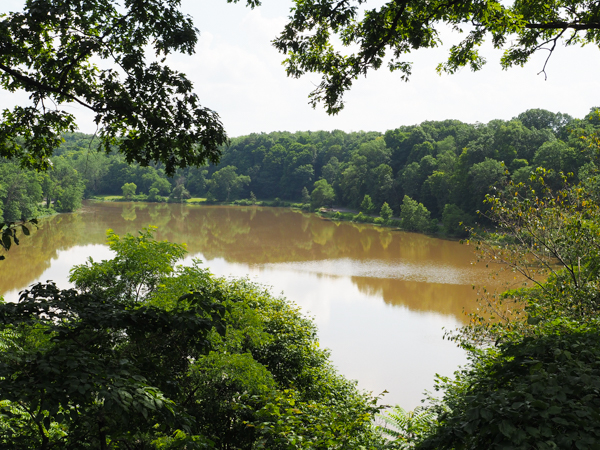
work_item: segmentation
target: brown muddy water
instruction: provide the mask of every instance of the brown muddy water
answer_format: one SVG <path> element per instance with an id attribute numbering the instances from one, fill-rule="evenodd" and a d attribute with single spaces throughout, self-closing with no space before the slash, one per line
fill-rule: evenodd
<path id="1" fill-rule="evenodd" d="M 79 212 L 54 216 L 42 220 L 39 228 L 10 250 L 5 261 L 0 263 L 0 293 L 8 301 L 16 301 L 20 290 L 37 281 L 53 280 L 61 287 L 68 287 L 69 268 L 91 257 L 95 260 L 111 258 L 111 253 L 105 243 L 106 231 L 109 227 L 119 234 L 132 233 L 150 225 L 158 226 L 157 238 L 187 244 L 189 254 L 184 264 L 197 257 L 217 276 L 244 276 L 271 287 L 274 294 L 282 293 L 301 307 L 318 324 L 320 345 L 331 350 L 333 362 L 346 377 L 357 380 L 359 387 L 378 394 L 385 390 L 389 392 L 382 400 L 387 404 L 399 404 L 409 409 L 419 405 L 424 390 L 432 390 L 434 374 L 451 375 L 465 360 L 465 354 L 451 342 L 443 340 L 444 330 L 452 330 L 466 322 L 465 313 L 476 308 L 477 292 L 472 286 L 489 283 L 487 268 L 470 264 L 474 259 L 473 248 L 456 242 L 366 225 L 326 221 L 314 215 L 282 208 L 274 208 L 125 203 L 88 203 Z"/>

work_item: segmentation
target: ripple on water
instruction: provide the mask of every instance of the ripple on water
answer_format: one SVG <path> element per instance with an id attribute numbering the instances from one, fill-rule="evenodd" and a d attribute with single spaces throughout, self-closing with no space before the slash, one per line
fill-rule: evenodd
<path id="1" fill-rule="evenodd" d="M 263 264 L 259 266 L 270 269 L 283 269 L 334 276 L 353 276 L 380 278 L 400 279 L 404 280 L 442 284 L 467 285 L 476 283 L 478 279 L 473 273 L 472 268 L 461 268 L 454 266 L 427 262 L 422 264 L 408 263 L 401 260 L 384 261 L 378 260 L 355 260 L 348 258 L 331 260 L 307 261 Z"/>

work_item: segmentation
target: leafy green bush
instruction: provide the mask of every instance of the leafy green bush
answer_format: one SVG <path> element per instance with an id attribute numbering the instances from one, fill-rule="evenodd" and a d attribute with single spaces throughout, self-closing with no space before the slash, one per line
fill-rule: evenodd
<path id="1" fill-rule="evenodd" d="M 159 189 L 157 188 L 151 188 L 147 197 L 146 201 L 151 202 L 161 202 L 165 201 L 164 197 L 160 196 L 159 193 Z"/>
<path id="2" fill-rule="evenodd" d="M 242 206 L 251 206 L 255 204 L 256 203 L 249 199 L 242 199 L 240 200 L 236 200 L 232 202 L 232 204 Z"/>
<path id="3" fill-rule="evenodd" d="M 413 411 L 407 411 L 398 405 L 380 416 L 384 424 L 377 427 L 380 432 L 392 439 L 392 443 L 389 447 L 396 449 L 407 449 L 414 448 L 417 442 L 418 442 L 429 436 L 437 424 L 435 414 L 428 408 L 418 407 Z"/>
<path id="4" fill-rule="evenodd" d="M 361 212 L 358 213 L 358 214 L 352 217 L 352 221 L 354 222 L 365 223 L 373 223 L 375 219 L 374 217 L 369 216 L 365 215 Z"/>
<path id="5" fill-rule="evenodd" d="M 367 193 L 364 197 L 362 202 L 360 206 L 360 211 L 366 214 L 370 214 L 374 212 L 376 208 L 371 198 Z"/>
<path id="6" fill-rule="evenodd" d="M 405 195 L 401 207 L 400 219 L 402 228 L 411 231 L 429 231 L 431 227 L 430 220 L 430 213 L 424 205 L 416 201 Z"/>
<path id="7" fill-rule="evenodd" d="M 18 449 L 41 448 L 109 448 L 118 449 L 141 448 L 311 448 L 357 449 L 378 447 L 383 442 L 370 423 L 379 409 L 376 400 L 339 375 L 330 363 L 328 352 L 319 347 L 315 324 L 284 298 L 274 297 L 265 288 L 245 280 L 216 279 L 196 261 L 186 267 L 174 265 L 185 256 L 185 246 L 154 240 L 152 228 L 136 236 L 108 232 L 109 246 L 115 253 L 114 259 L 75 266 L 70 275 L 76 289 L 62 291 L 51 285 L 38 285 L 23 294 L 18 304 L 0 304 L 0 336 L 8 336 L 0 350 L 0 432 L 0 447 Z M 16 401 L 25 412 L 14 410 Z"/>
<path id="8" fill-rule="evenodd" d="M 456 375 L 456 381 L 441 377 L 439 387 L 445 394 L 435 409 L 439 426 L 416 447 L 423 449 L 504 449 L 595 449 L 600 441 L 600 333 L 598 294 L 600 276 L 597 243 L 600 236 L 600 207 L 585 183 L 570 187 L 563 176 L 561 189 L 557 191 L 546 180 L 549 171 L 538 168 L 530 177 L 531 185 L 509 183 L 499 196 L 487 196 L 488 214 L 497 224 L 496 233 L 487 241 L 480 235 L 474 235 L 480 259 L 502 263 L 531 282 L 532 287 L 524 287 L 484 297 L 485 314 L 473 313 L 469 324 L 453 337 L 470 353 L 471 363 Z M 597 149 L 600 155 L 600 141 L 596 141 Z"/>
<path id="9" fill-rule="evenodd" d="M 314 188 L 311 194 L 310 200 L 312 209 L 316 209 L 325 206 L 331 207 L 335 199 L 335 192 L 333 188 L 325 179 L 321 179 L 314 183 Z"/>
<path id="10" fill-rule="evenodd" d="M 332 219 L 336 220 L 345 221 L 351 221 L 356 216 L 351 213 L 344 213 L 339 211 L 335 211 L 337 212 L 332 216 Z"/>
<path id="11" fill-rule="evenodd" d="M 131 200 L 135 194 L 137 187 L 138 186 L 134 183 L 125 183 L 122 187 L 122 189 L 123 197 L 127 199 L 127 200 Z"/>
<path id="12" fill-rule="evenodd" d="M 384 220 L 388 220 L 392 218 L 393 214 L 393 211 L 386 201 L 384 202 L 382 206 L 380 211 L 380 215 Z"/>
<path id="13" fill-rule="evenodd" d="M 526 449 L 595 449 L 600 441 L 600 345 L 600 335 L 597 328 L 583 327 L 570 331 L 562 325 L 545 331 L 541 335 L 503 344 L 497 349 L 489 349 L 476 358 L 468 369 L 459 373 L 455 382 L 442 378 L 440 387 L 445 391 L 443 403 L 438 409 L 439 428 L 419 445 L 418 449 L 493 449 L 497 448 Z"/>

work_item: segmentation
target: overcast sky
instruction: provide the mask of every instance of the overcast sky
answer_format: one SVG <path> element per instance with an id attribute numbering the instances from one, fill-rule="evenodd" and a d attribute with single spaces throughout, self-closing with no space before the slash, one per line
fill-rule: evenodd
<path id="1" fill-rule="evenodd" d="M 426 49 L 409 55 L 406 60 L 414 62 L 412 79 L 407 84 L 399 80 L 399 75 L 383 69 L 357 81 L 351 91 L 345 95 L 346 107 L 336 116 L 328 116 L 320 106 L 313 110 L 308 104 L 308 95 L 320 78 L 312 75 L 297 79 L 288 78 L 281 63 L 284 57 L 273 48 L 270 42 L 283 28 L 291 4 L 290 0 L 266 0 L 260 8 L 252 10 L 241 4 L 227 4 L 225 0 L 182 0 L 182 10 L 192 16 L 201 34 L 194 56 L 177 55 L 168 60 L 172 67 L 185 73 L 193 82 L 203 104 L 219 113 L 230 137 L 258 132 L 312 130 L 381 131 L 427 120 L 457 119 L 470 123 L 501 119 L 507 120 L 530 108 L 542 108 L 582 118 L 592 106 L 600 105 L 599 93 L 600 51 L 594 46 L 558 48 L 547 67 L 548 79 L 538 75 L 546 55 L 541 54 L 524 67 L 502 71 L 499 64 L 500 53 L 488 47 L 482 51 L 488 62 L 483 70 L 475 73 L 466 68 L 454 75 L 438 75 L 434 68 L 445 59 L 449 45 L 433 50 Z M 78 112 L 80 130 L 86 132 L 95 131 L 91 113 Z M 16 102 L 22 103 L 26 97 L 0 92 L 0 106 L 7 107 Z M 24 3 L 19 0 L 1 0 L 0 11 L 14 10 Z M 444 44 L 456 41 L 455 35 L 443 35 Z"/>

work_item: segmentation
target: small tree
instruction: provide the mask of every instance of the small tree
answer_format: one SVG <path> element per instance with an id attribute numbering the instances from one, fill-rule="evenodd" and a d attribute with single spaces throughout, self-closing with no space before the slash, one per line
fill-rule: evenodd
<path id="1" fill-rule="evenodd" d="M 384 202 L 381 208 L 380 212 L 380 216 L 386 221 L 392 218 L 393 215 L 393 211 L 387 202 Z"/>
<path id="2" fill-rule="evenodd" d="M 130 200 L 135 194 L 137 187 L 137 185 L 133 183 L 125 183 L 122 187 L 123 196 L 127 199 Z"/>
<path id="3" fill-rule="evenodd" d="M 303 187 L 301 195 L 302 195 L 302 203 L 307 204 L 305 203 L 310 203 L 311 199 L 310 195 L 306 187 Z"/>
<path id="4" fill-rule="evenodd" d="M 207 184 L 209 187 L 209 192 L 217 201 L 231 201 L 239 198 L 246 186 L 250 184 L 251 178 L 246 175 L 237 175 L 237 167 L 229 165 L 215 172 Z"/>
<path id="5" fill-rule="evenodd" d="M 430 213 L 424 205 L 410 198 L 409 196 L 405 195 L 401 207 L 400 219 L 402 228 L 412 231 L 424 231 L 430 228 Z"/>
<path id="6" fill-rule="evenodd" d="M 150 189 L 154 188 L 158 190 L 158 195 L 168 196 L 172 190 L 172 186 L 167 179 L 163 178 L 158 178 L 160 179 L 155 180 L 150 187 Z"/>
<path id="7" fill-rule="evenodd" d="M 77 182 L 73 184 L 68 186 L 61 190 L 57 198 L 56 209 L 61 212 L 71 212 L 76 210 L 80 208 L 82 203 L 82 199 L 84 191 L 84 186 L 82 182 Z"/>
<path id="8" fill-rule="evenodd" d="M 257 200 L 257 199 L 254 193 L 251 190 L 250 195 L 250 201 L 253 203 L 251 204 L 256 204 Z"/>
<path id="9" fill-rule="evenodd" d="M 333 189 L 325 179 L 317 180 L 314 185 L 315 187 L 311 195 L 311 207 L 314 209 L 324 206 L 328 205 L 332 205 L 335 198 L 335 193 Z"/>
<path id="10" fill-rule="evenodd" d="M 360 211 L 366 214 L 371 214 L 374 210 L 375 212 L 375 206 L 372 201 L 371 197 L 367 194 L 364 197 L 362 202 L 360 206 Z"/>
<path id="11" fill-rule="evenodd" d="M 187 199 L 191 198 L 190 194 L 185 188 L 183 184 L 178 184 L 172 191 L 169 197 L 169 200 L 176 202 L 184 202 L 186 198 Z"/>
<path id="12" fill-rule="evenodd" d="M 154 188 L 150 188 L 149 193 L 147 200 L 151 202 L 155 202 L 160 200 L 159 194 L 159 190 L 160 189 L 152 187 Z"/>

